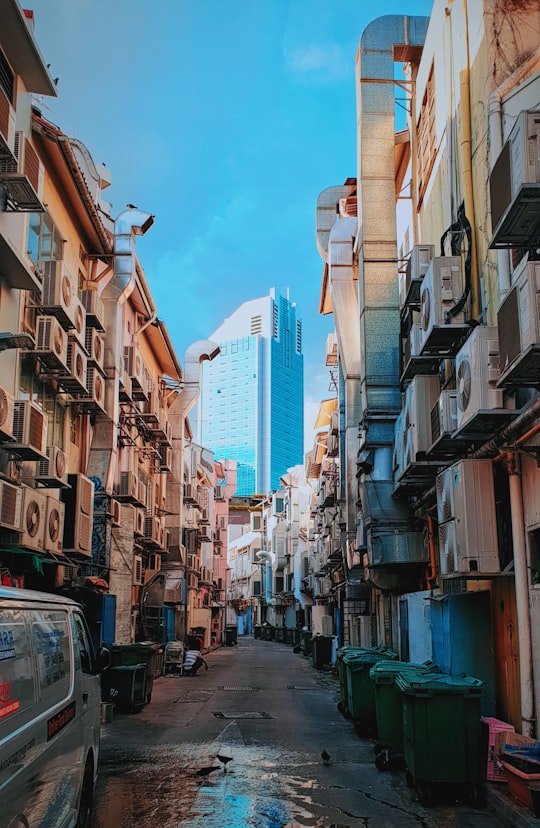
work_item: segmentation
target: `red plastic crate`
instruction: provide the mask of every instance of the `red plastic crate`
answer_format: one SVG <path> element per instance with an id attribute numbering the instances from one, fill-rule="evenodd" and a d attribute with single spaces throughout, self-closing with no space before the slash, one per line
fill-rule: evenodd
<path id="1" fill-rule="evenodd" d="M 515 732 L 514 726 L 508 723 L 493 717 L 482 717 L 481 720 L 488 728 L 488 741 L 487 752 L 486 775 L 487 780 L 506 783 L 507 777 L 503 768 L 497 763 L 498 753 L 496 748 L 497 742 L 497 734 Z"/>

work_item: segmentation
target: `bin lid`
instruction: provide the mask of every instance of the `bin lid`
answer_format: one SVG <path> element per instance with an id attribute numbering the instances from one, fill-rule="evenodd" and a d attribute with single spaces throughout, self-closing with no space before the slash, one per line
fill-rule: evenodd
<path id="1" fill-rule="evenodd" d="M 408 675 L 439 674 L 440 670 L 434 662 L 428 661 L 421 663 L 407 662 L 396 660 L 388 660 L 384 659 L 375 663 L 370 670 L 370 678 L 379 684 L 391 684 L 399 673 Z"/>
<path id="2" fill-rule="evenodd" d="M 399 673 L 395 678 L 395 683 L 402 692 L 418 696 L 442 694 L 480 695 L 484 682 L 477 678 L 465 675 L 459 676 L 453 676 L 448 674 L 424 673 L 412 672 L 410 673 Z"/>
<path id="3" fill-rule="evenodd" d="M 383 652 L 373 649 L 365 650 L 347 654 L 344 656 L 343 661 L 349 669 L 356 670 L 366 669 L 383 659 L 390 660 L 397 659 L 397 654 L 390 651 Z"/>

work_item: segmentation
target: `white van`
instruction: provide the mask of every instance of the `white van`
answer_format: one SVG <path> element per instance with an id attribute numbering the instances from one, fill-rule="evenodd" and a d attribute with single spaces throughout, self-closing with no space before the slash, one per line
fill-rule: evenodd
<path id="1" fill-rule="evenodd" d="M 0 828 L 59 828 L 84 827 L 89 824 L 91 805 L 98 767 L 101 699 L 98 673 L 106 664 L 108 654 L 104 650 L 96 660 L 81 606 L 75 602 L 52 594 L 0 587 Z"/>

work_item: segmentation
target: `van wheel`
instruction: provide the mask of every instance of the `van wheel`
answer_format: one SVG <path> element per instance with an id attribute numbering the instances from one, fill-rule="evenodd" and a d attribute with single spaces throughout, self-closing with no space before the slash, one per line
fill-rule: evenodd
<path id="1" fill-rule="evenodd" d="M 93 796 L 93 789 L 94 785 L 92 761 L 87 760 L 83 780 L 76 828 L 89 828 Z"/>

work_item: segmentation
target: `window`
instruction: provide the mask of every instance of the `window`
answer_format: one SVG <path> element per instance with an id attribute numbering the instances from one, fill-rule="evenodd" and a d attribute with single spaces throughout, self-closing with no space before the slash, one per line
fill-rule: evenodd
<path id="1" fill-rule="evenodd" d="M 14 75 L 2 51 L 0 51 L 0 86 L 7 96 L 9 103 L 14 104 Z"/>
<path id="2" fill-rule="evenodd" d="M 421 205 L 435 158 L 436 152 L 435 109 L 434 66 L 432 65 L 427 82 L 417 126 L 417 142 L 418 208 Z"/>
<path id="3" fill-rule="evenodd" d="M 273 303 L 272 310 L 272 334 L 274 338 L 278 339 L 278 322 L 279 324 L 278 308 L 277 304 Z"/>
<path id="4" fill-rule="evenodd" d="M 58 229 L 50 217 L 47 213 L 31 213 L 29 220 L 27 251 L 28 256 L 38 268 L 42 267 L 43 263 L 49 261 L 61 260 L 63 257 L 63 239 L 60 234 Z"/>
<path id="5" fill-rule="evenodd" d="M 302 350 L 302 323 L 298 320 L 296 323 L 296 349 L 299 354 Z"/>

